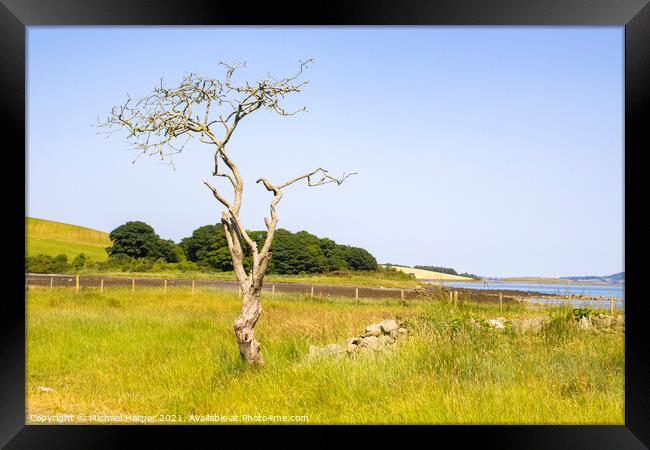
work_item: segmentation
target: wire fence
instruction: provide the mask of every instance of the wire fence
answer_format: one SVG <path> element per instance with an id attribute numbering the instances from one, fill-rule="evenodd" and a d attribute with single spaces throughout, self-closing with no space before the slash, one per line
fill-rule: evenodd
<path id="1" fill-rule="evenodd" d="M 193 290 L 199 288 L 211 288 L 235 291 L 239 291 L 239 283 L 234 280 L 218 280 L 170 278 L 119 277 L 115 276 L 104 277 L 94 276 L 48 274 L 26 274 L 26 288 L 33 287 L 49 288 L 60 287 L 68 287 L 78 291 L 83 288 L 97 288 L 101 291 L 106 288 L 116 286 L 129 287 L 133 290 L 144 287 L 156 287 L 164 289 L 176 287 L 189 287 Z M 289 293 L 306 295 L 315 298 L 340 297 L 357 298 L 391 298 L 405 300 L 415 299 L 422 294 L 419 289 L 378 288 L 331 285 L 316 285 L 280 282 L 265 282 L 261 291 L 269 293 Z"/>
<path id="2" fill-rule="evenodd" d="M 282 282 L 266 282 L 261 291 L 268 293 L 285 293 L 303 295 L 313 298 L 321 298 L 338 297 L 376 299 L 397 299 L 405 301 L 426 297 L 430 298 L 434 294 L 456 305 L 470 301 L 499 303 L 500 309 L 505 305 L 516 303 L 528 303 L 544 305 L 568 304 L 573 307 L 593 306 L 602 309 L 609 309 L 612 313 L 616 310 L 624 310 L 624 298 L 576 298 L 569 296 L 542 297 L 531 294 L 524 300 L 520 293 L 514 296 L 506 291 L 483 291 L 468 289 L 457 290 L 433 286 L 426 288 L 413 288 L 409 289 L 362 287 L 320 284 L 316 285 Z M 148 278 L 144 277 L 96 276 L 52 274 L 30 274 L 26 274 L 25 288 L 36 287 L 42 288 L 67 287 L 77 292 L 81 289 L 94 288 L 103 293 L 104 289 L 117 286 L 130 288 L 134 291 L 139 288 L 160 288 L 166 291 L 175 287 L 188 287 L 194 293 L 197 288 L 213 288 L 240 292 L 239 283 L 234 280 L 220 280 L 173 278 Z"/>

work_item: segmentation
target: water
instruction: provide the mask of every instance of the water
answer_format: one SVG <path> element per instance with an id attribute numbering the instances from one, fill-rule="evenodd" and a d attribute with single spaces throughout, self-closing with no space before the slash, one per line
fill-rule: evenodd
<path id="1" fill-rule="evenodd" d="M 531 283 L 509 282 L 490 282 L 486 283 L 480 282 L 442 282 L 446 286 L 471 289 L 511 290 L 534 292 L 545 294 L 573 295 L 574 296 L 579 295 L 599 297 L 597 296 L 624 298 L 624 285 L 577 284 L 549 284 Z"/>
<path id="2" fill-rule="evenodd" d="M 624 285 L 586 284 L 549 284 L 533 283 L 511 282 L 454 282 L 451 281 L 442 283 L 446 286 L 470 289 L 514 290 L 547 294 L 555 294 L 562 295 L 566 297 L 582 295 L 583 296 L 616 298 L 616 308 L 620 309 L 624 309 Z M 576 307 L 583 307 L 588 306 L 605 308 L 609 308 L 609 300 L 605 301 L 582 300 L 573 298 L 571 303 Z M 558 298 L 553 299 L 532 297 L 530 301 L 535 303 L 554 304 L 569 302 L 567 298 L 562 299 Z"/>

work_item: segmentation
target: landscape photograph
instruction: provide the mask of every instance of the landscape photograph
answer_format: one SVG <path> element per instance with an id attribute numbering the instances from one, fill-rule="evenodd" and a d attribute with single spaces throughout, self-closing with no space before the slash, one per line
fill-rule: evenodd
<path id="1" fill-rule="evenodd" d="M 30 424 L 134 425 L 505 424 L 621 425 L 625 423 L 624 27 L 430 26 L 415 27 L 93 26 L 29 26 L 26 35 L 27 128 L 25 218 L 25 423 Z"/>

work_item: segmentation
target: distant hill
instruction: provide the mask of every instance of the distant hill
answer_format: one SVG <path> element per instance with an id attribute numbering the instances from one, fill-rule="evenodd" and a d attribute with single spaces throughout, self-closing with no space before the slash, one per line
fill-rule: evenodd
<path id="1" fill-rule="evenodd" d="M 606 276 L 583 276 L 563 277 L 559 278 L 563 280 L 582 281 L 596 281 L 614 283 L 625 283 L 625 272 L 618 273 Z"/>
<path id="2" fill-rule="evenodd" d="M 610 279 L 613 281 L 625 282 L 625 272 L 620 272 L 606 277 L 604 278 Z"/>
<path id="3" fill-rule="evenodd" d="M 107 260 L 107 255 L 105 248 L 111 245 L 108 233 L 90 228 L 58 222 L 36 218 L 26 217 L 26 250 L 27 256 L 34 256 L 40 253 L 53 256 L 60 254 L 66 254 L 70 260 L 80 253 L 84 253 L 96 261 Z"/>
<path id="4" fill-rule="evenodd" d="M 396 266 L 392 265 L 391 267 L 405 273 L 414 274 L 417 279 L 439 281 L 473 281 L 473 279 L 468 277 L 453 275 L 445 273 L 419 269 L 415 269 L 410 267 L 400 266 Z"/>

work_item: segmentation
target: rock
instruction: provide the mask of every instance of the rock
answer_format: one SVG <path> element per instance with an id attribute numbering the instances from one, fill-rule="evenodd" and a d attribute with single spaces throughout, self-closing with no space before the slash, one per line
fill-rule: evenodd
<path id="1" fill-rule="evenodd" d="M 373 336 L 377 337 L 381 335 L 382 333 L 381 325 L 379 324 L 373 324 L 366 327 L 364 335 L 366 337 Z"/>
<path id="2" fill-rule="evenodd" d="M 498 330 L 505 330 L 505 325 L 500 321 L 495 319 L 491 319 L 487 321 L 487 323 L 489 326 Z"/>
<path id="3" fill-rule="evenodd" d="M 369 347 L 364 347 L 360 346 L 356 348 L 358 349 L 351 355 L 364 354 L 372 354 L 376 351 L 375 350 Z"/>
<path id="4" fill-rule="evenodd" d="M 592 318 L 592 324 L 598 328 L 605 329 L 609 328 L 613 323 L 614 322 L 612 318 L 612 317 L 602 314 L 600 314 L 596 317 Z"/>
<path id="5" fill-rule="evenodd" d="M 38 388 L 37 389 L 42 392 L 52 392 L 55 390 L 53 389 L 48 387 L 42 386 L 38 386 Z"/>
<path id="6" fill-rule="evenodd" d="M 383 321 L 379 323 L 380 327 L 384 334 L 388 334 L 392 331 L 394 330 L 398 330 L 399 327 L 396 321 L 391 319 L 392 320 L 383 320 Z"/>
<path id="7" fill-rule="evenodd" d="M 331 344 L 324 347 L 310 346 L 307 359 L 312 360 L 327 356 L 337 356 L 342 354 L 346 354 L 351 357 L 357 354 L 368 353 L 373 353 L 393 344 L 402 336 L 409 334 L 405 322 L 388 319 L 377 324 L 373 324 L 366 327 L 364 335 L 352 337 L 348 338 L 344 346 L 337 344 Z"/>
<path id="8" fill-rule="evenodd" d="M 346 347 L 345 349 L 348 354 L 352 353 L 358 349 L 358 345 L 361 339 L 362 338 L 356 337 L 352 337 L 347 339 L 346 343 Z"/>
<path id="9" fill-rule="evenodd" d="M 577 327 L 578 329 L 583 330 L 588 330 L 592 328 L 592 325 L 590 320 L 586 317 L 582 317 L 578 320 Z"/>
<path id="10" fill-rule="evenodd" d="M 351 345 L 358 345 L 360 341 L 363 338 L 359 337 L 351 337 L 346 340 L 346 344 Z"/>
<path id="11" fill-rule="evenodd" d="M 379 339 L 375 336 L 367 336 L 362 339 L 359 343 L 359 347 L 368 348 L 374 350 L 378 349 L 379 345 Z"/>
<path id="12" fill-rule="evenodd" d="M 379 346 L 385 346 L 391 344 L 393 344 L 395 341 L 396 340 L 388 335 L 383 335 L 378 338 L 378 342 Z"/>

